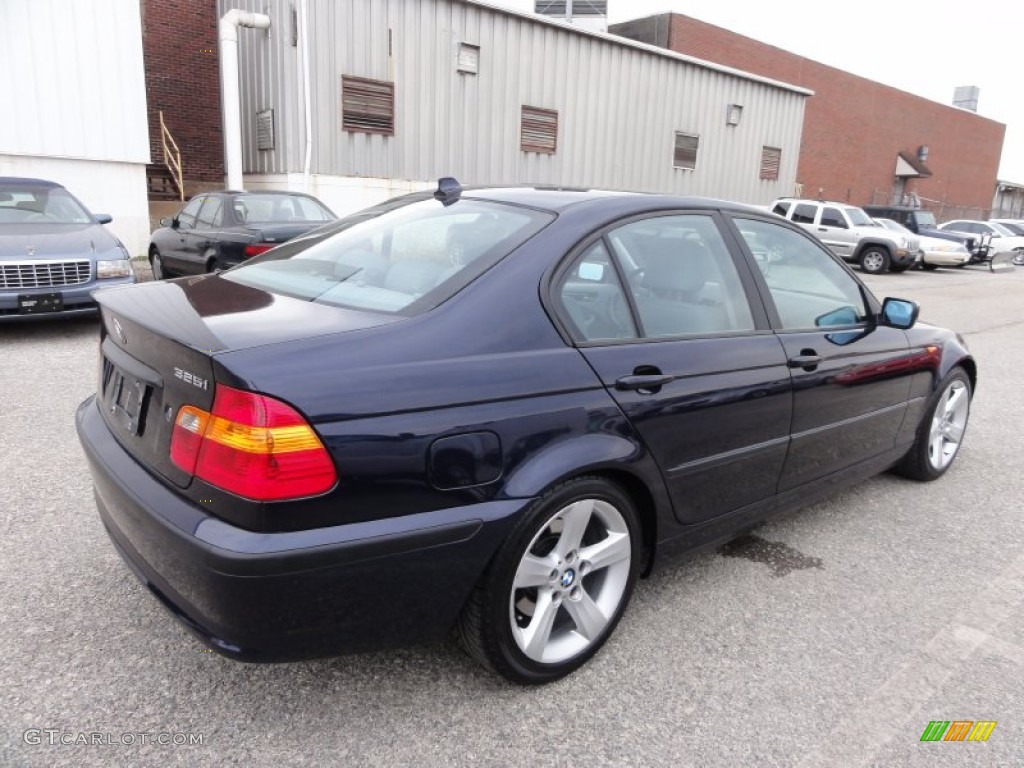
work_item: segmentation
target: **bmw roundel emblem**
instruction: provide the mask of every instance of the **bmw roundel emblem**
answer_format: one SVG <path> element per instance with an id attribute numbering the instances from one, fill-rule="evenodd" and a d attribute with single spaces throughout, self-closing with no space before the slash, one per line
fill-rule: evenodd
<path id="1" fill-rule="evenodd" d="M 561 578 L 561 584 L 563 588 L 567 588 L 572 585 L 575 579 L 575 573 L 573 569 L 567 569 L 563 574 Z"/>

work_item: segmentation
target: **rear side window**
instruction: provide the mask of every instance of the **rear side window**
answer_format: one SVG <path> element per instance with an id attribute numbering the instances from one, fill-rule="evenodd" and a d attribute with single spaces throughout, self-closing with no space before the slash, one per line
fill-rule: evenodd
<path id="1" fill-rule="evenodd" d="M 392 203 L 364 211 L 292 240 L 221 275 L 225 279 L 276 293 L 319 303 L 379 312 L 417 314 L 441 303 L 538 232 L 554 218 L 549 213 L 486 201 L 464 199 L 448 206 L 430 198 L 397 206 Z"/>
<path id="2" fill-rule="evenodd" d="M 560 300 L 575 330 L 574 336 L 583 341 L 592 341 L 637 338 L 637 332 L 623 287 L 603 241 L 598 241 L 577 257 L 570 268 L 561 279 L 558 289 Z"/>
<path id="3" fill-rule="evenodd" d="M 753 330 L 754 325 L 748 302 L 728 249 L 713 219 L 707 215 L 687 214 L 651 218 L 631 223 L 609 233 L 608 238 L 622 267 L 645 337 L 703 335 Z"/>
<path id="4" fill-rule="evenodd" d="M 329 211 L 310 198 L 295 195 L 273 194 L 257 194 L 239 195 L 234 198 L 233 204 L 240 219 L 246 223 L 325 222 L 335 219 Z"/>
<path id="5" fill-rule="evenodd" d="M 795 206 L 791 220 L 796 223 L 813 224 L 816 212 L 816 206 L 802 203 Z"/>

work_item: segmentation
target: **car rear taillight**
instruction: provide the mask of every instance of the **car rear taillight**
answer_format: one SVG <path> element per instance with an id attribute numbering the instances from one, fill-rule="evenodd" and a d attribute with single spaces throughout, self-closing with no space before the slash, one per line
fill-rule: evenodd
<path id="1" fill-rule="evenodd" d="M 214 486 L 246 498 L 262 501 L 276 501 L 316 495 L 333 488 L 338 478 L 330 456 L 314 431 L 299 413 L 286 404 L 267 396 L 218 385 L 211 413 L 187 404 L 179 409 L 172 434 L 170 453 L 172 461 L 176 466 Z"/>
<path id="2" fill-rule="evenodd" d="M 246 245 L 244 248 L 244 257 L 249 258 L 261 254 L 273 248 L 277 244 L 259 243 Z"/>

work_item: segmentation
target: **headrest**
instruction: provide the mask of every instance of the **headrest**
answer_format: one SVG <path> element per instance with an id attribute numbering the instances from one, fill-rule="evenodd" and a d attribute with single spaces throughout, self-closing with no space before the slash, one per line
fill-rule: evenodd
<path id="1" fill-rule="evenodd" d="M 705 283 L 709 276 L 707 260 L 710 254 L 704 245 L 685 239 L 670 239 L 653 237 L 649 239 L 644 248 L 638 255 L 644 262 L 642 285 L 653 290 L 661 290 L 690 292 L 699 290 Z"/>

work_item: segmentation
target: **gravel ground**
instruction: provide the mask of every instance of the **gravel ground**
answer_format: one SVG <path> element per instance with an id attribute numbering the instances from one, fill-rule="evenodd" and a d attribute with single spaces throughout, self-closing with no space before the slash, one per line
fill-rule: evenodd
<path id="1" fill-rule="evenodd" d="M 999 276 L 974 268 L 868 278 L 875 292 L 919 300 L 923 319 L 961 329 L 979 362 L 980 381 L 967 440 L 956 465 L 940 482 L 923 485 L 884 475 L 761 526 L 753 536 L 721 550 L 666 564 L 641 585 L 614 638 L 590 664 L 566 680 L 538 689 L 515 688 L 477 668 L 453 644 L 271 667 L 243 665 L 206 652 L 136 581 L 114 552 L 95 513 L 87 470 L 73 428 L 73 408 L 96 388 L 97 331 L 94 319 L 0 326 L 4 371 L 0 384 L 0 606 L 0 766 L 202 765 L 501 766 L 524 763 L 555 766 L 1019 766 L 1024 764 L 1024 538 L 1019 521 L 1024 488 L 1020 362 L 1024 357 L 1024 269 Z M 934 720 L 998 720 L 987 743 L 920 743 L 921 733 Z M 199 745 L 154 744 L 160 733 L 167 740 L 202 737 Z"/>

